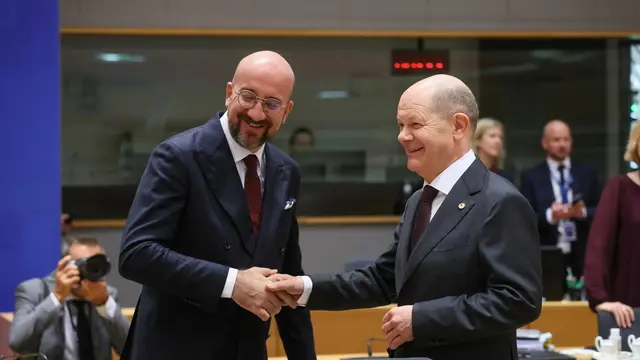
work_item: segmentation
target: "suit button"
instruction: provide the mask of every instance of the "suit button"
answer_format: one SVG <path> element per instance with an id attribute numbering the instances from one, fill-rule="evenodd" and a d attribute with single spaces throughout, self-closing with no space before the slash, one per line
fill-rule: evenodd
<path id="1" fill-rule="evenodd" d="M 285 248 L 281 248 L 280 252 L 280 256 L 283 256 L 285 252 Z"/>
<path id="2" fill-rule="evenodd" d="M 229 242 L 225 242 L 224 244 L 224 248 L 225 250 L 229 250 L 231 247 L 231 246 Z"/>

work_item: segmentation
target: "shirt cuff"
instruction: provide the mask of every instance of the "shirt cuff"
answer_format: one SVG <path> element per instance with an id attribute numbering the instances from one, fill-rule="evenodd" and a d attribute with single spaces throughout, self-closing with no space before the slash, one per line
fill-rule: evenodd
<path id="1" fill-rule="evenodd" d="M 554 221 L 552 217 L 552 212 L 551 208 L 548 208 L 546 211 L 546 219 L 548 223 L 552 225 L 556 225 L 557 223 L 557 221 Z"/>
<path id="2" fill-rule="evenodd" d="M 581 217 L 586 218 L 587 218 L 587 211 L 586 207 L 583 207 L 582 212 L 583 216 Z"/>
<path id="3" fill-rule="evenodd" d="M 229 268 L 229 270 L 225 283 L 221 296 L 221 298 L 231 298 L 233 293 L 234 288 L 238 272 L 238 270 L 234 268 Z"/>
<path id="4" fill-rule="evenodd" d="M 109 319 L 113 319 L 115 315 L 117 307 L 117 305 L 114 299 L 110 296 L 109 296 L 107 301 L 104 305 L 98 306 L 97 305 L 96 310 L 101 317 Z"/>
<path id="5" fill-rule="evenodd" d="M 50 298 L 53 302 L 55 306 L 55 307 L 59 307 L 61 304 L 58 300 L 54 294 L 55 293 L 50 293 Z"/>
<path id="6" fill-rule="evenodd" d="M 312 280 L 311 280 L 309 276 L 301 276 L 304 282 L 304 289 L 302 294 L 298 300 L 297 303 L 301 306 L 305 306 L 308 302 L 313 286 Z"/>

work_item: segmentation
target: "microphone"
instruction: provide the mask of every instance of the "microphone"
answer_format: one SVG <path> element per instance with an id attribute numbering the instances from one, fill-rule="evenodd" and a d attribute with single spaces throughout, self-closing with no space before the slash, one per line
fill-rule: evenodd
<path id="1" fill-rule="evenodd" d="M 372 357 L 373 353 L 372 344 L 374 341 L 383 342 L 387 343 L 386 342 L 386 339 L 376 338 L 369 338 L 368 340 L 367 338 L 366 345 L 367 353 L 368 357 Z"/>

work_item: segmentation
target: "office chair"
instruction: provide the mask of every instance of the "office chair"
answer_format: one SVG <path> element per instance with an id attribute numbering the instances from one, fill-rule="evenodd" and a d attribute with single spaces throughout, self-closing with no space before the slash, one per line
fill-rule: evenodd
<path id="1" fill-rule="evenodd" d="M 612 313 L 605 311 L 597 312 L 598 335 L 605 339 L 609 337 L 610 329 L 613 328 L 618 328 L 614 315 Z M 631 351 L 628 345 L 627 338 L 632 334 L 636 337 L 640 337 L 640 308 L 632 308 L 636 319 L 632 324 L 631 328 L 620 328 L 621 344 L 621 351 Z"/>

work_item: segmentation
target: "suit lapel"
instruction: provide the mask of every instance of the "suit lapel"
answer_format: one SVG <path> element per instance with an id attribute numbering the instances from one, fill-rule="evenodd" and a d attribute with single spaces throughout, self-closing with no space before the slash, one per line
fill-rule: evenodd
<path id="1" fill-rule="evenodd" d="M 269 143 L 265 148 L 266 153 L 265 180 L 263 195 L 263 200 L 261 221 L 256 254 L 268 254 L 267 248 L 273 244 L 273 234 L 276 230 L 285 205 L 287 192 L 286 191 L 288 185 L 289 173 L 282 163 L 280 159 L 271 148 Z"/>
<path id="2" fill-rule="evenodd" d="M 554 193 L 552 181 L 554 181 L 551 175 L 551 169 L 546 161 L 541 165 L 540 177 L 539 182 L 543 188 L 540 195 L 541 199 L 541 204 L 544 206 L 548 206 L 555 202 L 555 193 Z"/>
<path id="3" fill-rule="evenodd" d="M 570 174 L 572 183 L 570 185 L 574 198 L 577 194 L 582 193 L 583 189 L 582 188 L 582 184 L 580 181 L 581 177 L 579 175 L 579 170 L 575 168 L 575 164 L 572 164 L 572 165 L 570 169 Z"/>
<path id="4" fill-rule="evenodd" d="M 96 359 L 104 359 L 104 354 L 109 354 L 110 348 L 109 344 L 105 343 L 105 339 L 109 336 L 105 331 L 104 327 L 100 326 L 103 320 L 102 320 L 95 307 L 92 305 L 90 308 L 91 329 L 94 357 Z M 107 346 L 105 349 L 105 344 Z"/>
<path id="5" fill-rule="evenodd" d="M 458 224 L 469 212 L 475 205 L 473 195 L 480 191 L 483 182 L 488 170 L 484 166 L 480 161 L 476 159 L 469 168 L 455 184 L 434 216 L 431 220 L 427 229 L 422 235 L 416 246 L 409 256 L 401 285 L 398 289 L 398 293 L 402 286 L 416 270 L 420 264 L 433 250 Z"/>
<path id="6" fill-rule="evenodd" d="M 251 238 L 251 222 L 242 184 L 238 175 L 237 168 L 221 127 L 218 116 L 209 121 L 203 130 L 200 142 L 200 150 L 197 155 L 197 161 L 209 187 L 214 196 L 232 220 L 241 238 L 243 245 L 249 254 L 254 254 L 255 243 Z"/>
<path id="7" fill-rule="evenodd" d="M 396 281 L 396 287 L 399 289 L 402 284 L 407 263 L 410 253 L 410 239 L 416 212 L 422 190 L 420 190 L 410 198 L 407 204 L 399 236 L 397 253 L 396 258 L 396 269 L 395 273 Z"/>
<path id="8" fill-rule="evenodd" d="M 64 315 L 66 311 L 66 304 L 64 303 L 57 312 L 55 320 L 53 322 L 53 326 L 55 334 L 55 337 L 57 340 L 54 346 L 55 352 L 57 354 L 57 358 L 61 359 L 64 355 L 65 339 L 66 335 L 64 329 Z M 48 276 L 43 279 L 45 285 L 48 291 L 46 295 L 47 297 L 55 288 L 55 271 Z"/>

